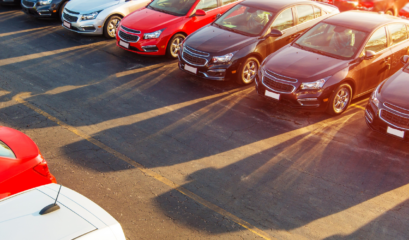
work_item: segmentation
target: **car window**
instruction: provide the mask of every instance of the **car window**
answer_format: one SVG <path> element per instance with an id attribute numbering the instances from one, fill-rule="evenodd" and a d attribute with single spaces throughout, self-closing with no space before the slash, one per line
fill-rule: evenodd
<path id="1" fill-rule="evenodd" d="M 315 6 L 314 7 L 314 12 L 315 18 L 317 18 L 322 16 L 321 13 L 321 9 Z"/>
<path id="2" fill-rule="evenodd" d="M 16 157 L 14 153 L 4 142 L 0 141 L 0 157 L 4 157 L 11 158 L 15 159 Z"/>
<path id="3" fill-rule="evenodd" d="M 206 11 L 208 11 L 218 7 L 218 3 L 217 0 L 200 0 L 199 4 L 196 7 L 196 9 L 200 9 Z"/>
<path id="4" fill-rule="evenodd" d="M 370 51 L 378 52 L 385 49 L 387 46 L 387 41 L 385 29 L 383 26 L 382 28 L 381 28 L 374 32 L 370 39 L 367 43 L 365 47 L 365 51 L 372 50 Z"/>
<path id="5" fill-rule="evenodd" d="M 237 1 L 239 0 L 222 0 L 221 3 L 222 1 L 222 6 L 232 3 Z"/>
<path id="6" fill-rule="evenodd" d="M 300 24 L 314 19 L 314 11 L 312 6 L 310 5 L 300 5 L 296 6 L 296 7 L 298 15 L 298 20 Z"/>
<path id="7" fill-rule="evenodd" d="M 276 29 L 281 31 L 289 28 L 294 26 L 294 21 L 292 11 L 292 9 L 290 8 L 285 10 L 273 21 L 272 28 Z"/>
<path id="8" fill-rule="evenodd" d="M 405 24 L 391 24 L 387 26 L 390 34 L 391 36 L 391 45 L 394 45 L 407 39 L 408 38 Z"/>

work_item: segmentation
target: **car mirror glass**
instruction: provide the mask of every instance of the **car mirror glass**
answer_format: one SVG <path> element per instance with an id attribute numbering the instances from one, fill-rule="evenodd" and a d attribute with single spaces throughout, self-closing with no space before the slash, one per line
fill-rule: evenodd
<path id="1" fill-rule="evenodd" d="M 365 52 L 364 59 L 367 60 L 374 58 L 376 54 L 374 51 L 368 50 L 366 51 Z"/>
<path id="2" fill-rule="evenodd" d="M 402 64 L 406 65 L 409 61 L 409 56 L 407 55 L 405 55 L 400 58 L 402 59 L 400 59 Z"/>

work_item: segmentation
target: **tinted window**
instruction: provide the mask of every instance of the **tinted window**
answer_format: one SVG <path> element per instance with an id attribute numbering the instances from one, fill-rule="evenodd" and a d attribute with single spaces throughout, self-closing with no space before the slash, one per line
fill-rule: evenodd
<path id="1" fill-rule="evenodd" d="M 14 158 L 15 159 L 16 157 L 12 150 L 4 143 L 1 140 L 0 142 L 0 157 Z"/>
<path id="2" fill-rule="evenodd" d="M 238 0 L 222 0 L 222 5 L 226 5 L 237 1 Z"/>
<path id="3" fill-rule="evenodd" d="M 208 11 L 218 7 L 218 3 L 217 0 L 201 0 L 197 6 L 196 9 L 201 9 L 205 11 Z"/>
<path id="4" fill-rule="evenodd" d="M 321 13 L 321 9 L 317 7 L 314 6 L 314 12 L 315 18 L 321 17 L 322 16 Z"/>
<path id="5" fill-rule="evenodd" d="M 384 27 L 383 27 L 379 29 L 373 34 L 368 42 L 365 47 L 365 51 L 372 50 L 370 51 L 378 52 L 386 48 L 387 46 L 387 41 L 385 29 Z"/>
<path id="6" fill-rule="evenodd" d="M 296 6 L 296 8 L 297 10 L 299 23 L 303 23 L 314 19 L 314 14 L 313 7 L 310 5 L 300 5 Z"/>
<path id="7" fill-rule="evenodd" d="M 155 0 L 150 4 L 149 3 L 148 8 L 159 11 L 167 13 L 174 15 L 181 16 L 186 15 L 192 7 L 196 2 L 196 0 Z"/>
<path id="8" fill-rule="evenodd" d="M 291 8 L 283 11 L 275 20 L 272 25 L 272 28 L 276 29 L 281 31 L 291 27 L 294 26 L 294 21 L 292 12 Z"/>
<path id="9" fill-rule="evenodd" d="M 406 26 L 403 24 L 392 24 L 387 26 L 390 34 L 391 35 L 392 45 L 394 45 L 407 39 L 407 33 Z"/>

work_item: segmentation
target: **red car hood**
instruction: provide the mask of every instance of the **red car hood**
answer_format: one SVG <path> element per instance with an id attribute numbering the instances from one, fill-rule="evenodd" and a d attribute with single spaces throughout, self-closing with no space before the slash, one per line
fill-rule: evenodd
<path id="1" fill-rule="evenodd" d="M 147 8 L 143 8 L 132 13 L 126 17 L 121 21 L 121 25 L 123 25 L 126 27 L 144 32 L 151 32 L 162 29 L 166 27 L 170 24 L 174 24 L 183 20 L 184 16 L 176 16 L 156 11 Z"/>

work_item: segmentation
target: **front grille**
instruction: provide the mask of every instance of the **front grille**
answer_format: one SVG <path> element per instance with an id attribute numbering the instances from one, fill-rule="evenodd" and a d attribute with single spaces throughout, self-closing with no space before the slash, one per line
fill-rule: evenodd
<path id="1" fill-rule="evenodd" d="M 274 72 L 267 70 L 268 71 L 264 71 L 273 78 L 275 78 L 275 79 L 283 81 L 288 82 L 296 83 L 297 81 L 297 79 L 292 78 L 280 75 Z"/>
<path id="2" fill-rule="evenodd" d="M 190 54 L 185 51 L 183 51 L 183 58 L 184 60 L 192 65 L 200 66 L 204 66 L 207 62 L 207 60 L 202 58 L 197 57 Z"/>
<path id="3" fill-rule="evenodd" d="M 67 9 L 68 8 L 63 9 L 69 13 L 76 15 L 77 15 L 81 14 L 79 12 L 75 12 Z"/>
<path id="4" fill-rule="evenodd" d="M 381 110 L 381 114 L 380 115 L 381 119 L 382 119 L 388 123 L 389 123 L 398 127 L 406 129 L 409 129 L 409 118 L 403 117 L 395 114 L 389 111 L 385 110 Z"/>
<path id="5" fill-rule="evenodd" d="M 120 30 L 118 34 L 120 38 L 128 42 L 137 42 L 139 40 L 139 36 L 128 34 Z"/>
<path id="6" fill-rule="evenodd" d="M 27 7 L 33 7 L 36 5 L 34 4 L 36 3 L 25 0 L 23 0 L 23 5 L 25 5 Z"/>
<path id="7" fill-rule="evenodd" d="M 197 55 L 201 56 L 206 57 L 210 56 L 210 54 L 205 52 L 200 51 L 192 48 L 188 46 L 185 46 L 185 50 L 186 49 L 190 52 L 196 55 Z"/>
<path id="8" fill-rule="evenodd" d="M 278 82 L 268 77 L 264 77 L 263 79 L 263 83 L 268 87 L 273 90 L 284 93 L 290 93 L 294 90 L 294 86 L 291 85 Z"/>
<path id="9" fill-rule="evenodd" d="M 141 32 L 142 31 L 136 30 L 135 30 L 122 26 L 121 27 L 122 29 L 126 31 L 131 33 L 140 34 Z"/>
<path id="10" fill-rule="evenodd" d="M 63 18 L 69 22 L 77 22 L 78 18 L 79 17 L 72 16 L 68 14 L 64 13 L 63 16 Z"/>
<path id="11" fill-rule="evenodd" d="M 389 103 L 385 102 L 384 105 L 384 106 L 388 108 L 396 111 L 403 114 L 409 115 L 409 110 L 399 107 Z"/>

